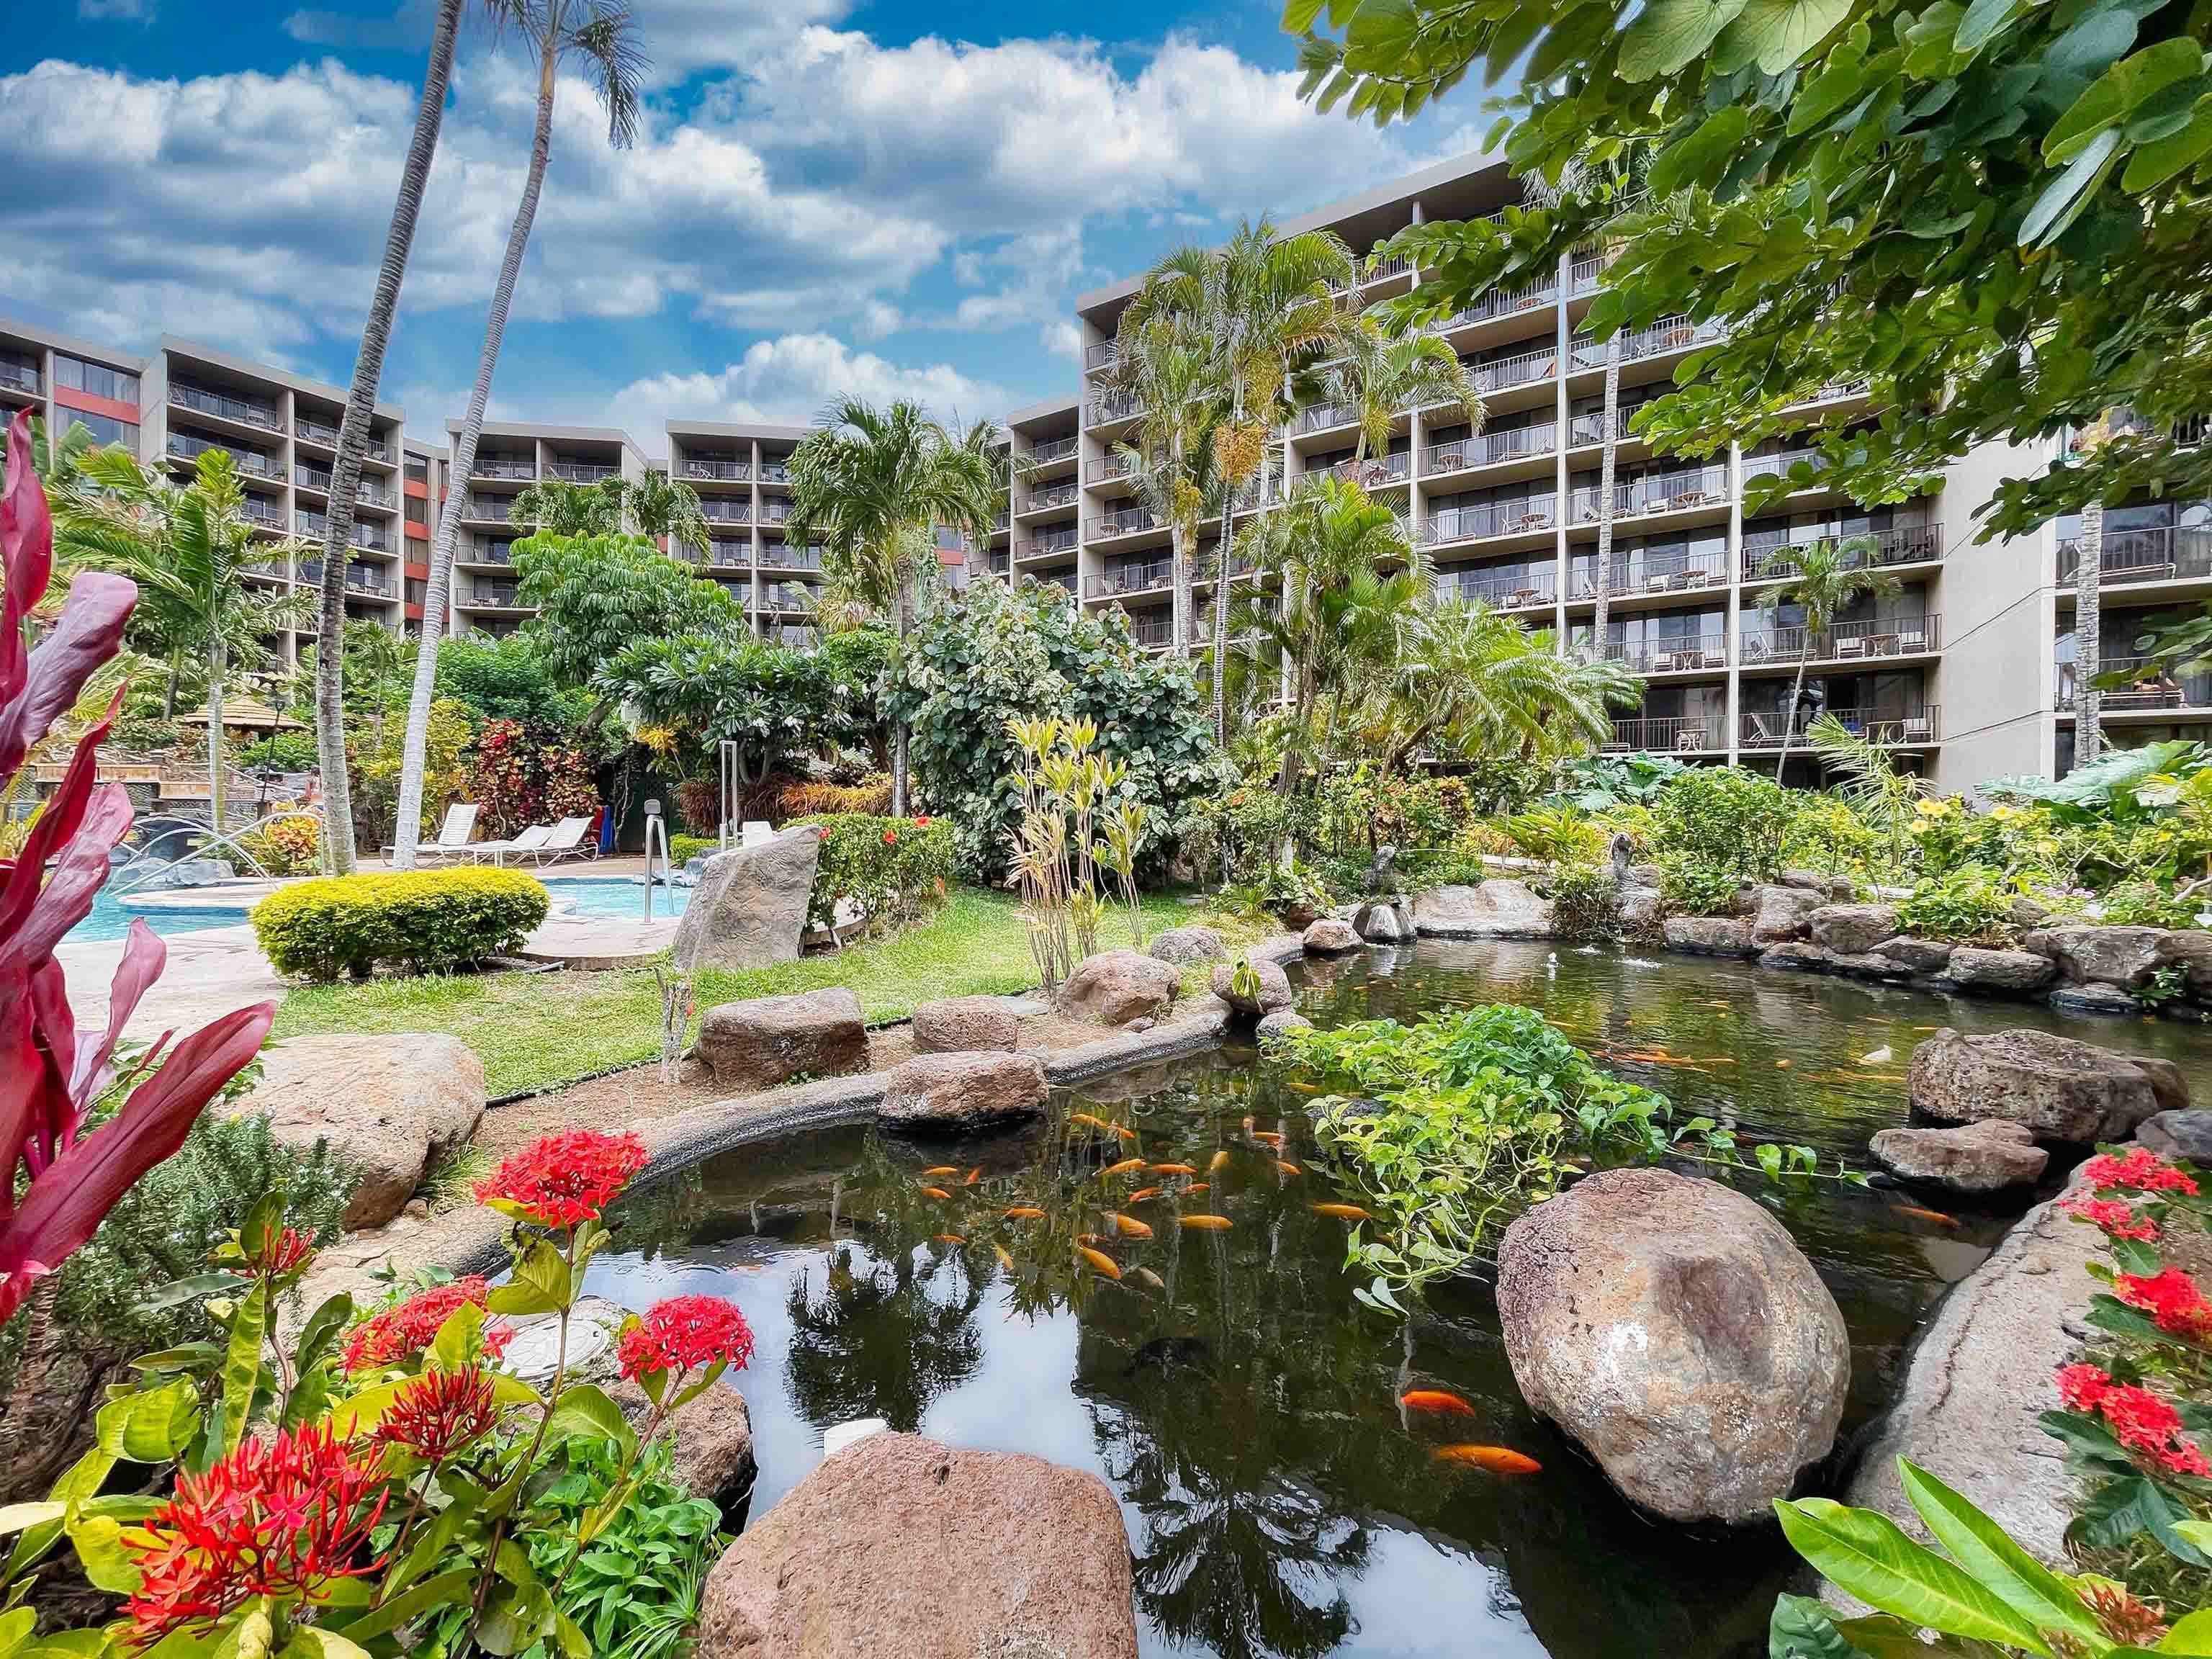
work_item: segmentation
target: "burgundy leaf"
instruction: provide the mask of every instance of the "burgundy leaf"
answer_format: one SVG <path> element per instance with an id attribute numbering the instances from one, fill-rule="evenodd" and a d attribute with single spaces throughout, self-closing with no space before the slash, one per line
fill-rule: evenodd
<path id="1" fill-rule="evenodd" d="M 124 787 L 111 783 L 94 793 L 80 830 L 62 851 L 47 881 L 35 896 L 27 915 L 15 920 L 13 936 L 0 943 L 0 962 L 15 962 L 29 969 L 49 956 L 67 933 L 88 915 L 109 872 L 108 855 L 131 823 L 131 809 Z M 5 916 L 0 916 L 0 928 L 7 926 Z"/>
<path id="2" fill-rule="evenodd" d="M 12 698 L 23 684 L 24 667 L 21 620 L 45 593 L 51 574 L 52 541 L 50 513 L 33 463 L 29 407 L 19 411 L 10 424 L 3 493 L 0 493 L 0 575 L 4 575 L 5 599 L 0 609 L 0 698 Z"/>
<path id="3" fill-rule="evenodd" d="M 0 975 L 0 1226 L 12 1212 L 17 1168 L 23 1161 L 27 1141 L 35 1139 L 41 1103 L 45 1062 L 32 1040 L 32 1011 L 27 981 L 20 975 Z"/>
<path id="4" fill-rule="evenodd" d="M 0 708 L 0 775 L 11 774 L 20 767 L 27 753 L 75 703 L 93 673 L 115 655 L 138 592 L 127 578 L 100 572 L 85 572 L 74 578 L 61 615 L 52 634 L 32 653 L 17 690 Z M 12 575 L 6 605 L 7 625 L 12 629 L 17 622 Z"/>
<path id="5" fill-rule="evenodd" d="M 33 1036 L 43 1061 L 42 1105 L 32 1144 L 25 1150 L 41 1153 L 43 1161 L 48 1161 L 74 1139 L 80 1115 L 70 1095 L 69 1082 L 77 1046 L 74 1011 L 69 1001 L 65 971 L 51 956 L 33 968 L 30 982 Z M 33 1174 L 41 1164 L 33 1164 Z"/>
<path id="6" fill-rule="evenodd" d="M 128 932 L 122 957 L 112 981 L 105 1035 L 98 1045 L 77 1048 L 70 1079 L 70 1093 L 74 1108 L 81 1114 L 105 1091 L 113 1076 L 112 1056 L 127 1022 L 145 992 L 160 976 L 166 963 L 167 945 L 142 918 L 134 918 Z"/>

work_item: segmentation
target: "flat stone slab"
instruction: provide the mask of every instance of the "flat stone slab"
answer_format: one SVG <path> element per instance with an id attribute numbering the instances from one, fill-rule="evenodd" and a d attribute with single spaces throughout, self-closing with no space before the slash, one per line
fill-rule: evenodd
<path id="1" fill-rule="evenodd" d="M 869 1060 L 867 1036 L 859 1001 L 848 988 L 830 988 L 811 992 L 730 1002 L 708 1009 L 691 1056 L 716 1084 L 743 1088 L 769 1087 L 800 1077 L 825 1077 L 866 1071 Z"/>
<path id="2" fill-rule="evenodd" d="M 1899 1127 L 1882 1130 L 1872 1137 L 1869 1148 L 1875 1159 L 1893 1172 L 1910 1181 L 1963 1194 L 1986 1194 L 2033 1182 L 2043 1176 L 2050 1154 L 2034 1145 L 2033 1132 L 2023 1124 L 1990 1120 L 1947 1128 Z"/>
<path id="3" fill-rule="evenodd" d="M 1006 1052 L 919 1054 L 890 1070 L 877 1115 L 881 1121 L 906 1128 L 957 1131 L 1036 1114 L 1045 1101 L 1048 1087 L 1043 1062 L 1033 1054 Z"/>
<path id="4" fill-rule="evenodd" d="M 1457 939 L 1548 939 L 1554 934 L 1552 902 L 1535 892 L 1526 882 L 1512 878 L 1492 878 L 1476 886 L 1448 885 L 1414 895 L 1412 903 L 1413 929 L 1421 936 Z"/>
<path id="5" fill-rule="evenodd" d="M 1006 1000 L 987 994 L 933 1000 L 916 1006 L 912 1016 L 912 1036 L 918 1052 L 939 1053 L 994 1050 L 1011 1051 L 1018 1045 L 1019 1018 Z"/>

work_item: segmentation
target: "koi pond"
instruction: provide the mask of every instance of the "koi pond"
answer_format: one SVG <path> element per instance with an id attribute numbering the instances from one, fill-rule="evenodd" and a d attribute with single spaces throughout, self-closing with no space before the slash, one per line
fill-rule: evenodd
<path id="1" fill-rule="evenodd" d="M 617 1217 L 619 1249 L 592 1264 L 590 1289 L 629 1305 L 697 1289 L 734 1298 L 760 1339 L 744 1376 L 760 1471 L 750 1508 L 759 1514 L 815 1468 L 828 1427 L 870 1416 L 954 1444 L 1030 1453 L 1100 1474 L 1119 1496 L 1133 1553 L 1140 1640 L 1147 1655 L 1745 1659 L 1764 1654 L 1772 1598 L 1796 1576 L 1778 1530 L 1698 1533 L 1662 1526 L 1631 1510 L 1577 1449 L 1522 1404 L 1503 1349 L 1490 1281 L 1474 1275 L 1433 1285 L 1405 1322 L 1360 1306 L 1344 1265 L 1346 1221 L 1315 1206 L 1349 1201 L 1312 1154 L 1303 1093 L 1238 1046 L 1056 1092 L 1042 1121 L 948 1145 L 858 1127 L 810 1133 L 718 1158 L 635 1197 Z M 1504 1000 L 1536 1006 L 1583 1047 L 1689 1059 L 1692 1066 L 1609 1061 L 1614 1070 L 1756 1138 L 1803 1143 L 1863 1168 L 1869 1134 L 1905 1119 L 1903 1076 L 1913 1044 L 1942 1024 L 1977 1031 L 2031 1024 L 2197 1066 L 2212 1058 L 2212 1032 L 2166 1022 L 2063 1020 L 2039 1006 L 1960 1000 L 1675 957 L 1659 962 L 1541 944 L 1437 942 L 1292 969 L 1302 1011 L 1321 1025 Z M 1985 1256 L 2012 1215 L 1930 1209 L 1897 1190 L 1734 1177 L 1785 1224 L 1835 1293 L 1853 1335 L 1853 1382 L 1839 1456 L 1899 1382 L 1909 1344 L 1944 1291 Z M 1424 1389 L 1455 1395 L 1473 1413 L 1408 1411 L 1401 1397 Z M 1505 1448 L 1540 1467 L 1506 1474 L 1517 1460 L 1445 1446 Z"/>

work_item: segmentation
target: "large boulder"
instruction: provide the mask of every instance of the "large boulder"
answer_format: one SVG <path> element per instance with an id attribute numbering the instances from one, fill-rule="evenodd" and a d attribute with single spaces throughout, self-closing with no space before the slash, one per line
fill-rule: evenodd
<path id="1" fill-rule="evenodd" d="M 1986 1119 L 1948 1128 L 1892 1127 L 1874 1134 L 1869 1146 L 1874 1158 L 1887 1170 L 1909 1181 L 1969 1194 L 1986 1194 L 2033 1182 L 2043 1176 L 2050 1155 L 2034 1145 L 2033 1131 L 2022 1123 Z"/>
<path id="2" fill-rule="evenodd" d="M 1954 949 L 1944 970 L 1946 977 L 1960 988 L 2001 994 L 2016 994 L 2037 989 L 2051 980 L 2057 969 L 2050 958 L 2034 951 L 1959 945 Z"/>
<path id="3" fill-rule="evenodd" d="M 1194 926 L 1164 929 L 1153 939 L 1149 953 L 1159 959 L 1179 966 L 1221 958 L 1225 955 L 1225 946 L 1220 933 L 1210 927 Z"/>
<path id="4" fill-rule="evenodd" d="M 1360 936 L 1346 920 L 1335 916 L 1325 916 L 1316 920 L 1304 931 L 1301 941 L 1304 951 L 1309 954 L 1337 955 L 1358 950 L 1361 944 Z"/>
<path id="5" fill-rule="evenodd" d="M 1668 949 L 1693 954 L 1741 957 L 1754 955 L 1759 948 L 1753 939 L 1753 922 L 1749 918 L 1729 916 L 1701 917 L 1675 916 L 1666 918 L 1662 931 Z"/>
<path id="6" fill-rule="evenodd" d="M 926 1054 L 1015 1049 L 1018 1040 L 1019 1021 L 1012 1009 L 1001 999 L 984 994 L 933 1000 L 918 1006 L 912 1015 L 912 1036 L 916 1050 Z"/>
<path id="7" fill-rule="evenodd" d="M 1255 1036 L 1263 1042 L 1297 1030 L 1310 1029 L 1313 1022 L 1290 1008 L 1283 1008 L 1267 1014 L 1260 1019 L 1255 1029 Z"/>
<path id="8" fill-rule="evenodd" d="M 1800 938 L 1807 915 L 1824 904 L 1826 894 L 1795 885 L 1776 884 L 1755 889 L 1756 906 L 1753 915 L 1753 937 L 1755 943 L 1769 945 Z"/>
<path id="9" fill-rule="evenodd" d="M 2167 931 L 2160 944 L 2160 966 L 2178 966 L 2183 970 L 2186 992 L 2192 1000 L 2212 1002 L 2212 933 L 2198 927 Z"/>
<path id="10" fill-rule="evenodd" d="M 799 1077 L 818 1078 L 866 1071 L 869 1057 L 867 1035 L 858 1000 L 848 988 L 830 988 L 811 992 L 748 1000 L 714 1006 L 705 1012 L 692 1056 L 713 1084 L 743 1090 L 771 1087 Z"/>
<path id="11" fill-rule="evenodd" d="M 879 1431 L 836 1452 L 744 1531 L 710 1572 L 699 1623 L 696 1659 L 849 1659 L 924 1653 L 959 1659 L 1006 1650 L 1085 1659 L 1136 1659 L 1130 1551 L 1115 1495 L 1099 1478 L 1024 1455 L 951 1449 L 915 1436 Z"/>
<path id="12" fill-rule="evenodd" d="M 1362 940 L 1382 945 L 1410 944 L 1417 938 L 1411 905 L 1401 896 L 1363 902 L 1355 913 L 1351 924 Z"/>
<path id="13" fill-rule="evenodd" d="M 1838 953 L 1850 955 L 1869 952 L 1899 932 L 1896 908 L 1889 904 L 1869 903 L 1865 904 L 1829 904 L 1814 908 L 1805 916 L 1806 930 L 1814 941 Z"/>
<path id="14" fill-rule="evenodd" d="M 1048 1092 L 1046 1074 L 1041 1059 L 1027 1053 L 975 1052 L 918 1054 L 891 1069 L 877 1113 L 879 1121 L 904 1127 L 942 1131 L 958 1131 L 1036 1114 Z"/>
<path id="15" fill-rule="evenodd" d="M 1537 893 L 1523 881 L 1509 878 L 1492 878 L 1477 886 L 1446 885 L 1415 895 L 1412 903 L 1413 929 L 1419 935 L 1456 939 L 1547 939 L 1553 935 L 1553 902 Z"/>
<path id="16" fill-rule="evenodd" d="M 2203 1167 L 2212 1167 L 2212 1110 L 2202 1109 L 2163 1110 L 2144 1121 L 2137 1129 L 2136 1140 L 2161 1157 L 2185 1161 Z"/>
<path id="17" fill-rule="evenodd" d="M 2132 1018 L 2142 1012 L 2142 1005 L 2129 992 L 2115 985 L 2095 981 L 2061 983 L 2051 991 L 2046 1000 L 2051 1006 L 2062 1012 L 2112 1018 Z"/>
<path id="18" fill-rule="evenodd" d="M 467 1045 L 449 1034 L 300 1036 L 277 1043 L 264 1054 L 261 1081 L 227 1109 L 234 1115 L 259 1115 L 268 1118 L 274 1141 L 302 1151 L 325 1141 L 347 1162 L 354 1175 L 355 1187 L 341 1218 L 349 1231 L 380 1226 L 397 1217 L 418 1188 L 428 1165 L 471 1139 L 486 1107 L 486 1085 L 483 1062 Z"/>
<path id="19" fill-rule="evenodd" d="M 815 826 L 797 826 L 762 842 L 733 848 L 707 859 L 679 922 L 672 949 L 676 962 L 689 968 L 749 969 L 797 960 L 817 868 L 821 831 Z"/>
<path id="20" fill-rule="evenodd" d="M 1807 941 L 1786 940 L 1768 946 L 1760 952 L 1757 960 L 1761 968 L 1808 972 L 1827 972 L 1836 970 L 1836 957 L 1823 947 Z"/>
<path id="21" fill-rule="evenodd" d="M 726 1378 L 670 1413 L 662 1424 L 658 1436 L 671 1443 L 672 1475 L 692 1495 L 728 1510 L 744 1500 L 752 1486 L 757 1471 L 748 1407 L 738 1389 Z M 622 1378 L 609 1385 L 608 1394 L 634 1426 L 641 1431 L 653 1416 L 654 1407 L 641 1386 Z"/>
<path id="22" fill-rule="evenodd" d="M 1781 1225 L 1754 1201 L 1717 1182 L 1648 1167 L 1602 1171 L 1528 1212 L 1506 1231 L 1499 1257 L 1497 1298 L 1508 1358 L 1524 1399 L 1586 1447 L 1624 1496 L 1675 1522 L 1765 1520 L 1805 1468 L 1830 1451 L 1844 1404 L 1850 1374 L 1850 1337 L 1833 1297 Z"/>
<path id="23" fill-rule="evenodd" d="M 1273 961 L 1254 960 L 1249 964 L 1256 983 L 1249 994 L 1237 990 L 1237 965 L 1225 962 L 1216 965 L 1211 975 L 1211 990 L 1240 1016 L 1255 1020 L 1292 1003 L 1293 994 L 1285 970 Z"/>
<path id="24" fill-rule="evenodd" d="M 1123 1026 L 1139 1019 L 1158 1019 L 1167 1012 L 1181 985 L 1181 970 L 1171 963 L 1127 950 L 1115 950 L 1097 953 L 1079 962 L 1055 994 L 1055 1006 L 1065 1014 L 1104 1026 Z"/>
<path id="25" fill-rule="evenodd" d="M 1664 911 L 1663 894 L 1659 888 L 1645 885 L 1631 885 L 1621 890 L 1618 898 L 1620 917 L 1623 928 L 1633 936 L 1647 933 L 1660 925 Z"/>
<path id="26" fill-rule="evenodd" d="M 2107 985 L 2131 990 L 2147 984 L 2161 961 L 2166 930 L 2148 927 L 2068 925 L 2032 931 L 2022 939 L 2025 948 L 2052 958 L 2068 982 Z"/>
<path id="27" fill-rule="evenodd" d="M 1908 1086 L 1913 1106 L 1931 1118 L 1952 1123 L 1995 1119 L 2023 1125 L 2041 1139 L 2081 1143 L 2124 1139 L 2160 1108 L 2186 1106 L 2187 1090 L 2170 1062 L 2141 1060 L 2070 1038 L 2024 1028 L 1970 1037 L 1946 1026 L 1916 1047 L 1909 1066 Z"/>
<path id="28" fill-rule="evenodd" d="M 1872 953 L 1894 963 L 1916 976 L 1935 976 L 1945 972 L 1955 948 L 1951 943 L 1900 935 L 1885 941 Z"/>

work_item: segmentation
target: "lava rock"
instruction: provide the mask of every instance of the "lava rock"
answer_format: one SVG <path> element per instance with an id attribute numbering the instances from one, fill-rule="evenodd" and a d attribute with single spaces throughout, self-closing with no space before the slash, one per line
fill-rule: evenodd
<path id="1" fill-rule="evenodd" d="M 714 1085 L 741 1089 L 771 1088 L 800 1076 L 819 1078 L 866 1071 L 869 1060 L 867 1036 L 858 1000 L 848 988 L 831 988 L 811 992 L 735 1001 L 710 1007 L 703 1017 L 691 1057 Z"/>
<path id="2" fill-rule="evenodd" d="M 2161 1107 L 2186 1106 L 2186 1087 L 2169 1063 L 2144 1061 L 2080 1041 L 2032 1030 L 2014 1030 L 1969 1037 L 1947 1026 L 1919 1044 L 1911 1056 L 1907 1079 L 1912 1104 L 1929 1116 L 1948 1123 L 1998 1120 L 2022 1124 L 2040 1139 L 2082 1143 L 2123 1139 Z"/>
<path id="3" fill-rule="evenodd" d="M 1881 1131 L 1871 1139 L 1870 1152 L 1879 1164 L 1906 1180 L 1962 1194 L 1981 1194 L 2033 1182 L 2047 1167 L 2049 1154 L 2034 1145 L 2033 1132 L 2021 1122 L 1987 1120 L 1948 1128 L 1895 1127 Z"/>
<path id="4" fill-rule="evenodd" d="M 1948 942 L 1901 936 L 1884 941 L 1874 953 L 1889 959 L 1917 975 L 1937 975 L 1945 972 L 1955 948 Z"/>
<path id="5" fill-rule="evenodd" d="M 1753 941 L 1765 945 L 1795 940 L 1801 938 L 1806 918 L 1824 902 L 1824 894 L 1787 884 L 1771 884 L 1756 888 Z"/>
<path id="6" fill-rule="evenodd" d="M 1804 1469 L 1830 1451 L 1849 1389 L 1850 1335 L 1832 1296 L 1783 1227 L 1754 1201 L 1717 1182 L 1642 1167 L 1601 1172 L 1529 1211 L 1507 1229 L 1499 1256 L 1498 1303 L 1509 1360 L 1525 1400 L 1587 1448 L 1624 1496 L 1676 1522 L 1765 1521 Z"/>
<path id="7" fill-rule="evenodd" d="M 1553 904 L 1522 881 L 1505 877 L 1486 880 L 1478 886 L 1448 885 L 1415 895 L 1412 908 L 1413 928 L 1419 935 L 1455 939 L 1547 939 L 1553 935 Z"/>
<path id="8" fill-rule="evenodd" d="M 1803 941 L 1788 940 L 1767 947 L 1758 957 L 1759 966 L 1768 969 L 1813 972 L 1828 972 L 1833 965 L 1833 955 L 1821 946 Z"/>
<path id="9" fill-rule="evenodd" d="M 2147 927 L 2100 927 L 2071 924 L 2032 931 L 2023 939 L 2024 947 L 2052 958 L 2069 983 L 2105 985 L 2131 990 L 2148 983 L 2160 963 L 2166 930 Z"/>
<path id="10" fill-rule="evenodd" d="M 1852 953 L 1836 951 L 1831 952 L 1831 965 L 1834 971 L 1858 979 L 1892 983 L 1906 981 L 1914 976 L 1912 969 L 1903 962 L 1887 954 L 1880 948 L 1869 951 Z"/>
<path id="11" fill-rule="evenodd" d="M 1305 1017 L 1288 1008 L 1279 1009 L 1262 1017 L 1256 1026 L 1255 1034 L 1263 1042 L 1295 1030 L 1311 1029 L 1312 1022 Z"/>
<path id="12" fill-rule="evenodd" d="M 667 1415 L 657 1437 L 671 1443 L 671 1474 L 691 1495 L 727 1510 L 741 1503 L 750 1491 L 757 1470 L 748 1407 L 738 1389 L 726 1377 Z M 607 1392 L 634 1427 L 642 1431 L 654 1409 L 644 1389 L 633 1381 L 618 1379 Z"/>
<path id="13" fill-rule="evenodd" d="M 2165 1158 L 2183 1160 L 2203 1167 L 2212 1167 L 2212 1109 L 2171 1109 L 2159 1112 L 2145 1121 L 2137 1129 L 2136 1140 Z"/>
<path id="14" fill-rule="evenodd" d="M 1096 953 L 1079 963 L 1055 994 L 1055 1006 L 1063 1013 L 1101 1025 L 1119 1027 L 1146 1017 L 1156 1020 L 1166 1013 L 1181 986 L 1181 972 L 1174 963 L 1127 950 L 1115 950 Z"/>
<path id="15" fill-rule="evenodd" d="M 1315 921 L 1304 931 L 1301 942 L 1304 951 L 1310 954 L 1336 955 L 1357 950 L 1361 945 L 1360 936 L 1347 921 L 1334 916 L 1324 916 Z"/>
<path id="16" fill-rule="evenodd" d="M 2142 1006 L 2129 993 L 2112 984 L 2093 983 L 2062 984 L 2051 992 L 2047 1000 L 2051 1007 L 2063 1012 L 2095 1016 L 2125 1018 L 2141 1013 Z"/>
<path id="17" fill-rule="evenodd" d="M 1632 934 L 1647 933 L 1659 926 L 1663 915 L 1663 894 L 1656 887 L 1633 885 L 1621 890 L 1619 897 L 1619 913 L 1623 927 Z"/>
<path id="18" fill-rule="evenodd" d="M 1945 976 L 1960 988 L 2002 993 L 2019 993 L 2038 989 L 2053 977 L 2057 969 L 2050 958 L 2032 951 L 1955 946 L 1944 969 Z"/>
<path id="19" fill-rule="evenodd" d="M 1376 944 L 1411 943 L 1416 937 L 1411 907 L 1402 897 L 1364 902 L 1359 908 L 1351 923 L 1362 939 Z"/>
<path id="20" fill-rule="evenodd" d="M 1899 933 L 1896 907 L 1887 904 L 1830 904 L 1814 910 L 1806 919 L 1807 932 L 1814 941 L 1843 955 L 1869 953 Z"/>
<path id="21" fill-rule="evenodd" d="M 2186 992 L 2191 999 L 2201 1001 L 2212 1000 L 2212 933 L 2198 928 L 2169 930 L 2163 935 L 2159 950 L 2159 966 L 2180 966 L 2184 970 Z"/>
<path id="22" fill-rule="evenodd" d="M 1042 1109 L 1048 1089 L 1042 1061 L 1032 1054 L 1001 1052 L 920 1054 L 892 1068 L 877 1109 L 878 1121 L 909 1129 L 957 1131 L 1034 1115 Z"/>
<path id="23" fill-rule="evenodd" d="M 1237 1013 L 1252 1020 L 1291 1005 L 1294 996 L 1283 968 L 1271 961 L 1255 960 L 1249 963 L 1257 980 L 1257 988 L 1249 996 L 1234 990 L 1237 966 L 1225 962 L 1214 966 L 1211 978 L 1212 991 Z"/>
<path id="24" fill-rule="evenodd" d="M 1218 931 L 1201 925 L 1166 929 L 1155 937 L 1150 947 L 1150 954 L 1160 960 L 1181 966 L 1223 957 L 1226 952 L 1224 941 Z"/>
<path id="25" fill-rule="evenodd" d="M 984 994 L 934 1000 L 917 1006 L 912 1017 L 912 1032 L 915 1050 L 925 1053 L 1011 1051 L 1018 1046 L 1019 1021 L 1001 999 Z"/>
<path id="26" fill-rule="evenodd" d="M 818 865 L 821 830 L 817 826 L 799 826 L 753 845 L 736 847 L 708 857 L 683 913 L 672 949 L 676 962 L 693 968 L 746 969 L 797 960 Z"/>
<path id="27" fill-rule="evenodd" d="M 1663 923 L 1663 938 L 1668 949 L 1692 954 L 1746 957 L 1757 953 L 1750 920 L 1738 917 L 1668 917 Z"/>

